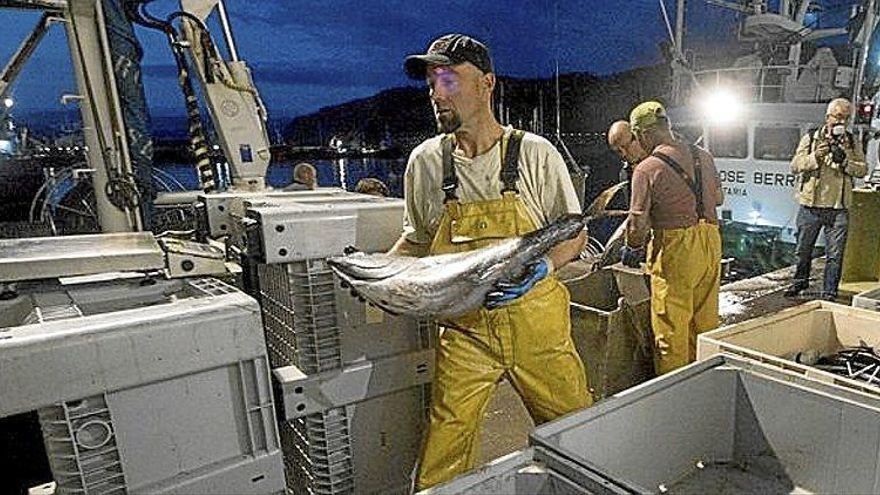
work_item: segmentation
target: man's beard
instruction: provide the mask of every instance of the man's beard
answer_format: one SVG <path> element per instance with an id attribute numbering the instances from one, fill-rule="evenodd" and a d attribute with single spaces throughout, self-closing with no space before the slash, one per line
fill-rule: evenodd
<path id="1" fill-rule="evenodd" d="M 456 131 L 462 125 L 461 119 L 457 112 L 451 110 L 441 113 L 435 114 L 435 120 L 436 118 L 438 132 L 446 134 Z"/>

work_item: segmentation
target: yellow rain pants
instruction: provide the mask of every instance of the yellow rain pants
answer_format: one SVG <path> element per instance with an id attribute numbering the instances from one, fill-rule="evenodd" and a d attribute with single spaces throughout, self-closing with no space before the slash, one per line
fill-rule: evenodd
<path id="1" fill-rule="evenodd" d="M 651 276 L 651 317 L 654 336 L 654 356 L 655 370 L 658 375 L 666 373 L 692 362 L 696 359 L 696 340 L 699 333 L 716 328 L 719 323 L 718 305 L 720 278 L 721 240 L 718 226 L 702 220 L 697 225 L 679 229 L 654 230 L 654 236 L 648 251 L 648 270 Z"/>
<path id="2" fill-rule="evenodd" d="M 480 309 L 448 322 L 443 322 L 437 350 L 429 429 L 423 447 L 416 488 L 423 489 L 448 480 L 474 467 L 479 441 L 479 426 L 490 399 L 502 378 L 506 377 L 520 395 L 535 423 L 541 423 L 592 404 L 592 399 L 588 391 L 584 366 L 571 339 L 568 290 L 551 274 L 522 297 L 495 310 Z M 504 238 L 523 235 L 536 229 L 523 203 L 514 192 L 504 192 L 502 199 L 470 203 L 448 202 L 431 246 L 431 254 L 462 252 L 483 247 Z"/>

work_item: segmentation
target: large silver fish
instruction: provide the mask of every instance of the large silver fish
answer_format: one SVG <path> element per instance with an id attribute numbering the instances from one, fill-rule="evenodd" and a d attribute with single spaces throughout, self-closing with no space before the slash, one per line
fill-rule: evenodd
<path id="1" fill-rule="evenodd" d="M 357 253 L 327 259 L 330 268 L 359 296 L 387 312 L 423 318 L 445 319 L 462 315 L 483 305 L 487 295 L 500 280 L 515 280 L 522 276 L 527 266 L 538 260 L 558 243 L 576 237 L 590 220 L 622 212 L 609 212 L 604 209 L 615 194 L 626 185 L 625 181 L 602 192 L 583 215 L 567 215 L 538 230 L 521 237 L 508 238 L 490 246 L 468 252 L 421 257 Z"/>

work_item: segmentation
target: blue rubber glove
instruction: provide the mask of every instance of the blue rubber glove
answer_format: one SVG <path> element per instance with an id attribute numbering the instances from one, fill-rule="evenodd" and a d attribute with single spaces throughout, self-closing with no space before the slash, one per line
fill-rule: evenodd
<path id="1" fill-rule="evenodd" d="M 639 268 L 641 262 L 645 260 L 645 250 L 643 247 L 635 248 L 625 245 L 620 249 L 621 262 L 626 266 L 633 268 Z"/>
<path id="2" fill-rule="evenodd" d="M 544 257 L 537 262 L 530 265 L 528 270 L 521 280 L 517 281 L 511 281 L 503 280 L 496 283 L 492 291 L 487 294 L 485 302 L 485 307 L 489 309 L 493 309 L 517 299 L 527 293 L 536 284 L 543 279 L 547 277 L 551 270 L 551 263 L 548 258 Z"/>

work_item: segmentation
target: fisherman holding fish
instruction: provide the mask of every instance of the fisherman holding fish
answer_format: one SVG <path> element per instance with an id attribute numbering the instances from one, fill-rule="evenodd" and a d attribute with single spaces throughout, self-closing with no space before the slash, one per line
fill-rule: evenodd
<path id="1" fill-rule="evenodd" d="M 627 221 L 626 244 L 621 251 L 622 262 L 628 266 L 638 267 L 646 252 L 645 247 L 650 232 L 654 235 L 647 247 L 647 269 L 651 277 L 651 318 L 655 341 L 654 352 L 655 370 L 660 375 L 695 361 L 697 334 L 718 327 L 718 295 L 720 280 L 721 241 L 715 208 L 724 201 L 712 156 L 705 150 L 676 139 L 673 135 L 665 110 L 660 103 L 651 101 L 638 105 L 630 114 L 630 126 L 641 148 L 652 153 L 636 166 L 633 173 L 630 215 Z"/>
<path id="2" fill-rule="evenodd" d="M 449 34 L 436 39 L 424 54 L 408 56 L 404 68 L 411 78 L 426 81 L 440 134 L 415 148 L 409 159 L 404 181 L 406 206 L 404 233 L 390 254 L 416 256 L 466 252 L 529 233 L 565 215 L 582 212 L 563 158 L 550 142 L 539 136 L 500 125 L 490 107 L 496 79 L 488 48 L 480 42 L 462 34 Z M 485 307 L 441 323 L 428 434 L 423 449 L 416 482 L 419 490 L 438 484 L 474 467 L 477 456 L 479 423 L 500 380 L 506 377 L 517 391 L 537 424 L 592 404 L 583 364 L 571 339 L 568 290 L 554 277 L 554 271 L 578 256 L 588 238 L 585 230 L 574 238 L 558 244 L 517 279 L 498 282 L 486 298 Z"/>

